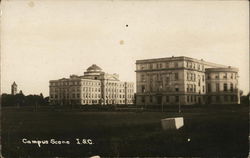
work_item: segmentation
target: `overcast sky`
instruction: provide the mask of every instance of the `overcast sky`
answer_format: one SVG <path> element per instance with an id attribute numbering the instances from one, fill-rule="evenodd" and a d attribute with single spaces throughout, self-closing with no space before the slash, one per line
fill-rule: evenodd
<path id="1" fill-rule="evenodd" d="M 10 86 L 15 80 L 19 90 L 23 91 L 25 95 L 43 93 L 46 97 L 49 92 L 49 80 L 67 77 L 71 74 L 83 75 L 83 73 L 91 64 L 96 64 L 102 68 L 105 72 L 112 73 L 119 73 L 121 81 L 131 81 L 135 82 L 135 60 L 140 59 L 155 58 L 177 56 L 187 56 L 211 62 L 238 67 L 240 70 L 240 87 L 246 94 L 249 90 L 249 14 L 249 2 L 245 1 L 157 1 L 115 1 L 53 0 L 35 0 L 31 1 L 19 0 L 6 0 L 2 3 L 1 28 L 1 84 L 2 93 L 10 93 Z"/>

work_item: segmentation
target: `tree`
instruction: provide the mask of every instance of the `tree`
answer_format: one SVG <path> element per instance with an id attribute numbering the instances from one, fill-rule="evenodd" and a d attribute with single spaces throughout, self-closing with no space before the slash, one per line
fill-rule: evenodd
<path id="1" fill-rule="evenodd" d="M 5 93 L 1 95 L 2 106 L 27 106 L 44 105 L 49 105 L 49 97 L 44 98 L 42 93 L 39 94 L 41 95 L 29 95 L 25 96 L 22 92 L 21 90 L 20 93 L 16 94 L 17 95 L 5 94 Z"/>
<path id="2" fill-rule="evenodd" d="M 239 94 L 240 92 L 240 97 L 243 96 L 243 90 L 240 90 Z"/>
<path id="3" fill-rule="evenodd" d="M 20 89 L 19 94 L 22 94 L 23 95 L 22 89 L 21 91 Z"/>
<path id="4" fill-rule="evenodd" d="M 250 101 L 250 92 L 246 95 L 247 96 L 243 95 L 240 97 L 241 103 L 241 104 L 245 104 L 249 105 Z"/>
<path id="5" fill-rule="evenodd" d="M 23 106 L 25 102 L 25 97 L 22 92 L 23 91 L 19 91 L 21 92 L 15 95 L 16 105 L 19 106 Z"/>

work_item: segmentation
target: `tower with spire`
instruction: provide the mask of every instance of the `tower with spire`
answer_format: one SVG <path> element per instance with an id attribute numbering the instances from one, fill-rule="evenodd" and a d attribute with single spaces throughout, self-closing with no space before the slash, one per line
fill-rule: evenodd
<path id="1" fill-rule="evenodd" d="M 17 93 L 17 83 L 16 85 L 15 80 L 11 86 L 11 93 L 12 95 L 16 95 Z"/>

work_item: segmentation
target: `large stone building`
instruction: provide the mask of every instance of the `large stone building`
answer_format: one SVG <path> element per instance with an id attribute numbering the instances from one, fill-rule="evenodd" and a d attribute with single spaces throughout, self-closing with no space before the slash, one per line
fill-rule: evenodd
<path id="1" fill-rule="evenodd" d="M 168 105 L 179 104 L 183 105 L 200 104 L 240 104 L 238 85 L 238 69 L 228 66 L 213 63 L 195 59 L 181 56 L 182 57 L 174 57 L 153 59 L 139 60 L 136 61 L 136 103 L 139 105 Z"/>
<path id="2" fill-rule="evenodd" d="M 50 98 L 50 104 L 61 104 L 59 105 L 67 104 L 83 104 L 81 105 L 90 104 L 100 104 L 104 105 L 111 104 L 134 104 L 134 84 L 131 82 L 120 82 L 118 74 L 110 74 L 103 72 L 101 68 L 94 64 L 87 69 L 83 76 L 71 75 L 70 78 L 64 78 L 57 80 L 51 80 L 49 88 Z"/>

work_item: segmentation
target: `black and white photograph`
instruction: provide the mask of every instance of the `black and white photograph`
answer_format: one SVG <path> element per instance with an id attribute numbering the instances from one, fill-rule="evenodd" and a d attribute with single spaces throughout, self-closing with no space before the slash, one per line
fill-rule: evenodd
<path id="1" fill-rule="evenodd" d="M 92 158 L 115 157 L 248 157 L 249 153 L 249 39 L 249 1 L 191 0 L 92 0 L 2 0 L 1 5 L 0 19 L 1 43 L 1 122 L 0 157 L 7 158 L 79 158 L 88 157 Z"/>

